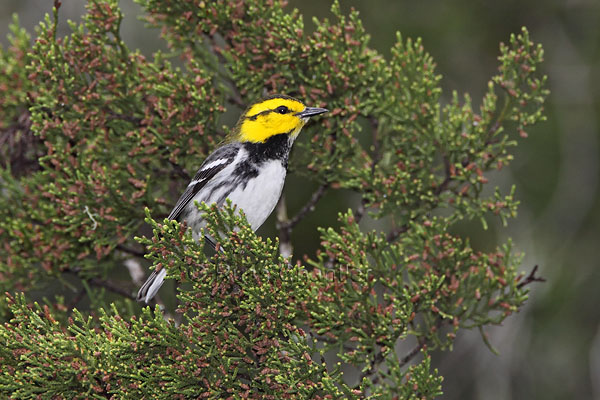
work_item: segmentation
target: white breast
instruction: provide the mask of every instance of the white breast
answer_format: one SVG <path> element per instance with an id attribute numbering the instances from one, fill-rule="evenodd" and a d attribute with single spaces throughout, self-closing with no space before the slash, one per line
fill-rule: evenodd
<path id="1" fill-rule="evenodd" d="M 280 160 L 272 160 L 266 162 L 261 165 L 259 174 L 254 178 L 250 179 L 245 187 L 239 187 L 229 194 L 228 198 L 235 204 L 244 211 L 247 219 L 253 230 L 257 229 L 261 226 L 271 213 L 279 200 L 284 184 L 286 174 L 286 170 Z"/>
<path id="2" fill-rule="evenodd" d="M 249 179 L 245 186 L 240 185 L 232 191 L 230 185 L 222 185 L 223 179 L 230 179 L 239 163 L 248 156 L 246 150 L 240 149 L 236 159 L 222 170 L 197 193 L 186 208 L 185 212 L 182 217 L 192 229 L 193 236 L 197 240 L 201 229 L 205 226 L 203 215 L 194 204 L 202 202 L 209 204 L 216 202 L 220 204 L 227 198 L 240 209 L 244 210 L 247 220 L 254 231 L 261 226 L 271 213 L 279 200 L 286 176 L 286 170 L 281 160 L 265 161 L 259 165 L 260 171 L 256 177 Z"/>

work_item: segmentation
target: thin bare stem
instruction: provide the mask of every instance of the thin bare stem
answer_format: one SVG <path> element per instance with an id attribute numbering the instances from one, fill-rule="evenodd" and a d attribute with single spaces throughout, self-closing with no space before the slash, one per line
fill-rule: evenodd
<path id="1" fill-rule="evenodd" d="M 96 278 L 91 278 L 87 280 L 91 285 L 104 288 L 112 292 L 132 300 L 136 300 L 136 296 L 132 295 L 128 290 L 122 288 L 107 280 Z"/>
<path id="2" fill-rule="evenodd" d="M 427 342 L 423 341 L 420 343 L 408 352 L 405 356 L 401 358 L 399 362 L 399 366 L 402 367 L 406 365 L 408 363 L 425 347 L 426 343 Z"/>
<path id="3" fill-rule="evenodd" d="M 286 224 L 282 226 L 287 229 L 291 229 L 295 227 L 309 212 L 313 211 L 316 205 L 326 192 L 326 190 L 330 186 L 326 183 L 320 185 L 318 189 L 313 193 L 310 199 L 301 209 L 295 216 L 288 220 Z"/>
<path id="4" fill-rule="evenodd" d="M 326 192 L 329 185 L 325 183 L 320 185 L 318 189 L 314 192 L 309 200 L 294 217 L 288 219 L 287 212 L 287 208 L 284 195 L 281 197 L 276 209 L 277 223 L 277 228 L 279 229 L 280 249 L 280 253 L 285 257 L 291 256 L 292 252 L 291 236 L 292 230 L 309 212 L 313 211 L 316 205 Z"/>
<path id="5" fill-rule="evenodd" d="M 125 253 L 138 257 L 144 257 L 145 253 L 144 251 L 125 246 L 121 244 L 118 244 L 115 248 Z"/>
<path id="6" fill-rule="evenodd" d="M 83 281 L 85 281 L 93 286 L 105 288 L 111 292 L 118 294 L 126 298 L 133 300 L 137 299 L 131 292 L 125 289 L 120 287 L 114 283 L 110 281 L 94 277 L 88 278 L 81 277 L 81 268 L 74 268 L 72 269 L 65 269 L 64 272 L 73 274 Z"/>
<path id="7" fill-rule="evenodd" d="M 517 283 L 517 288 L 521 288 L 530 284 L 533 282 L 545 282 L 546 280 L 545 278 L 537 276 L 536 275 L 538 269 L 538 265 L 535 265 L 532 270 L 527 277 L 523 281 L 518 284 Z"/>

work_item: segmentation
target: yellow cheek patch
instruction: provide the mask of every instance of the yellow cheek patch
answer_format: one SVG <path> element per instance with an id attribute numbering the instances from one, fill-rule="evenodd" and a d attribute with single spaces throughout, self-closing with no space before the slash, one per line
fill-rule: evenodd
<path id="1" fill-rule="evenodd" d="M 292 99 L 282 98 L 271 98 L 263 101 L 252 106 L 244 115 L 241 122 L 239 134 L 240 141 L 259 142 L 264 142 L 271 137 L 275 135 L 287 133 L 291 134 L 295 137 L 304 124 L 304 121 L 299 118 L 295 114 L 304 110 L 305 106 L 300 102 Z M 289 108 L 290 113 L 282 114 L 272 111 L 281 106 Z"/>

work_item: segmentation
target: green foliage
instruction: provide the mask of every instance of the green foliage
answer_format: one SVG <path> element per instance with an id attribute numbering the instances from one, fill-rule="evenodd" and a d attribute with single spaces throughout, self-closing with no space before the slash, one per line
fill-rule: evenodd
<path id="1" fill-rule="evenodd" d="M 30 37 L 26 31 L 18 26 L 18 18 L 14 15 L 13 22 L 9 27 L 11 32 L 8 38 L 10 45 L 8 49 L 0 49 L 0 69 L 2 73 L 0 76 L 0 85 L 3 95 L 0 99 L 0 127 L 3 131 L 12 128 L 18 131 L 11 134 L 15 141 L 0 148 L 4 167 L 7 168 L 7 161 L 11 160 L 11 151 L 15 151 L 14 147 L 18 147 L 21 140 L 23 140 L 25 120 L 19 120 L 19 118 L 25 111 L 25 105 L 27 102 L 27 92 L 31 90 L 32 86 L 27 78 L 27 74 L 25 68 L 29 61 L 29 47 Z"/>
<path id="2" fill-rule="evenodd" d="M 337 2 L 332 6 L 333 20 L 315 20 L 315 33 L 306 33 L 299 11 L 287 11 L 280 2 L 171 2 L 140 0 L 150 25 L 161 28 L 173 54 L 157 54 L 151 61 L 127 47 L 118 34 L 122 15 L 115 0 L 93 0 L 81 25 L 71 24 L 72 33 L 62 39 L 55 34 L 60 9 L 42 23 L 33 46 L 15 20 L 10 48 L 0 52 L 0 152 L 4 160 L 0 167 L 0 288 L 11 294 L 0 305 L 3 320 L 0 383 L 2 394 L 20 399 L 42 395 L 59 398 L 120 397 L 173 398 L 434 398 L 440 395 L 442 378 L 431 367 L 430 349 L 451 349 L 456 332 L 498 324 L 520 308 L 527 298 L 527 283 L 517 271 L 521 258 L 509 242 L 488 253 L 472 248 L 468 240 L 449 233 L 458 220 L 499 220 L 504 224 L 516 214 L 515 188 L 508 194 L 489 187 L 487 175 L 512 162 L 511 150 L 528 127 L 544 119 L 545 79 L 536 73 L 544 52 L 531 42 L 525 29 L 500 48 L 500 70 L 491 80 L 478 112 L 467 94 L 461 102 L 456 92 L 444 106 L 434 61 L 418 40 L 398 38 L 388 61 L 368 47 L 368 37 L 356 12 L 343 16 Z M 239 109 L 265 93 L 282 92 L 330 109 L 328 116 L 304 129 L 291 169 L 321 184 L 321 190 L 345 188 L 362 198 L 359 208 L 339 214 L 339 228 L 320 227 L 321 248 L 295 263 L 278 255 L 278 241 L 259 239 L 235 209 L 202 205 L 211 235 L 218 239 L 219 251 L 211 255 L 177 221 L 160 221 L 200 161 L 225 135 L 216 125 L 226 105 Z M 136 286 L 122 265 L 133 260 L 143 267 L 168 268 L 168 277 L 177 281 L 177 322 L 158 309 L 142 308 L 131 302 Z M 393 228 L 368 231 L 360 223 L 366 213 Z M 185 60 L 182 70 L 170 66 L 173 55 Z M 358 377 L 342 375 L 342 367 L 355 367 Z M 410 343 L 414 346 L 407 354 L 399 352 Z M 315 195 L 305 210 L 318 204 Z"/>
<path id="3" fill-rule="evenodd" d="M 121 14 L 116 4 L 91 2 L 84 24 L 72 27 L 73 34 L 64 38 L 54 38 L 55 23 L 48 18 L 40 28 L 39 37 L 28 53 L 26 97 L 33 99 L 29 107 L 32 124 L 31 129 L 44 145 L 44 155 L 40 160 L 41 171 L 18 183 L 9 174 L 2 175 L 9 193 L 1 199 L 5 205 L 17 201 L 21 208 L 2 206 L 0 228 L 8 252 L 3 290 L 11 290 L 17 280 L 26 290 L 46 275 L 69 271 L 87 276 L 108 276 L 123 257 L 114 247 L 128 244 L 143 221 L 143 206 L 160 207 L 174 174 L 172 165 L 194 165 L 193 160 L 205 153 L 213 140 L 204 135 L 204 129 L 212 130 L 216 111 L 222 109 L 214 98 L 210 74 L 191 82 L 161 59 L 160 55 L 151 63 L 138 53 L 129 52 L 118 36 Z M 35 275 L 31 268 L 42 268 Z"/>
<path id="4" fill-rule="evenodd" d="M 224 398 L 232 394 L 247 395 L 278 393 L 277 398 L 322 398 L 326 395 L 349 398 L 352 392 L 346 386 L 338 387 L 339 373 L 330 375 L 323 364 L 311 361 L 312 350 L 306 342 L 306 332 L 294 325 L 297 315 L 293 293 L 303 294 L 302 289 L 308 285 L 308 274 L 297 266 L 289 266 L 277 253 L 277 248 L 272 243 L 260 241 L 246 223 L 238 232 L 230 232 L 237 220 L 231 208 L 220 213 L 215 209 L 206 209 L 211 230 L 221 229 L 230 233 L 223 241 L 224 251 L 210 258 L 205 255 L 202 248 L 180 224 L 166 220 L 162 225 L 147 217 L 154 231 L 154 240 L 142 239 L 149 249 L 148 257 L 154 261 L 156 266 L 169 267 L 170 275 L 193 284 L 190 288 L 180 291 L 181 306 L 178 311 L 185 317 L 182 325 L 165 320 L 158 306 L 153 312 L 146 306 L 138 317 L 123 319 L 114 306 L 108 311 L 101 310 L 98 318 L 84 317 L 77 309 L 64 327 L 54 319 L 47 306 L 28 306 L 23 295 L 10 299 L 10 309 L 14 316 L 1 332 L 3 341 L 11 344 L 2 350 L 0 357 L 6 371 L 0 378 L 1 388 L 19 398 L 38 393 L 49 397 L 76 398 L 115 396 L 119 398 L 169 398 L 175 395 L 185 398 Z M 63 365 L 58 371 L 43 366 Z M 28 387 L 40 382 L 37 388 Z"/>

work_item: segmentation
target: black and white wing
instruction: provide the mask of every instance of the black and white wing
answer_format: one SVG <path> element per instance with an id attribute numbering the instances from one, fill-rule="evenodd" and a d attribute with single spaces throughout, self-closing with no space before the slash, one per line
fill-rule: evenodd
<path id="1" fill-rule="evenodd" d="M 171 221 L 180 218 L 182 212 L 198 192 L 219 172 L 234 161 L 240 149 L 239 143 L 230 143 L 219 148 L 209 155 L 200 168 L 179 199 L 168 217 Z"/>
<path id="2" fill-rule="evenodd" d="M 217 149 L 208 156 L 188 186 L 175 205 L 168 218 L 172 220 L 178 219 L 181 216 L 182 212 L 198 192 L 217 174 L 229 165 L 234 161 L 240 149 L 240 143 L 231 143 Z M 142 286 L 139 291 L 137 297 L 137 301 L 144 301 L 147 303 L 154 297 L 162 285 L 167 273 L 165 268 L 154 270 L 150 276 Z M 214 240 L 206 235 L 205 240 L 214 250 L 216 247 Z"/>

